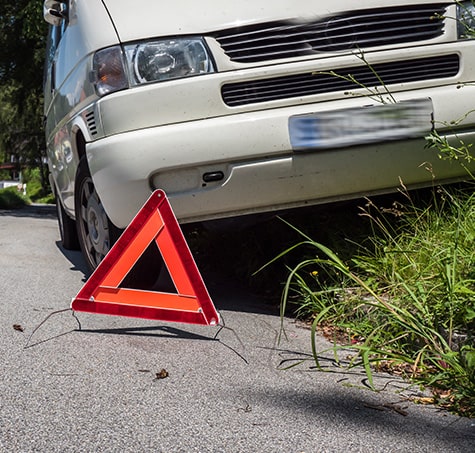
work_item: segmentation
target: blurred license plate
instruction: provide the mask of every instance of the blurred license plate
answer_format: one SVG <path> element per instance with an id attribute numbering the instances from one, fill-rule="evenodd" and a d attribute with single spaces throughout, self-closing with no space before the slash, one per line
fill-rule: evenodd
<path id="1" fill-rule="evenodd" d="M 293 116 L 289 118 L 289 127 L 290 139 L 293 150 L 298 151 L 343 147 L 376 142 L 424 137 L 432 130 L 433 110 L 432 102 L 429 98 L 390 104 L 379 104 L 372 106 L 346 109 Z"/>

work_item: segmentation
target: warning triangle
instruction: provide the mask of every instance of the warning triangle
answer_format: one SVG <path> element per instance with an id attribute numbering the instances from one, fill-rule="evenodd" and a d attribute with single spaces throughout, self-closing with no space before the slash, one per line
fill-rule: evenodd
<path id="1" fill-rule="evenodd" d="M 216 325 L 219 321 L 219 316 L 210 297 L 179 225 L 166 196 L 162 190 L 156 190 L 151 196 L 90 277 L 74 299 L 71 306 L 75 311 L 142 318 L 156 320 L 209 325 Z M 149 248 L 154 240 L 177 292 L 175 293 L 121 287 L 121 284 L 140 258 Z"/>

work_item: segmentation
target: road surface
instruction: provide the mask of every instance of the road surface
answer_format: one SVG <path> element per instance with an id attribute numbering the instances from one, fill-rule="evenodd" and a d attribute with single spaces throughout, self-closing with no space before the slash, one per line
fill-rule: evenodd
<path id="1" fill-rule="evenodd" d="M 245 292 L 234 283 L 215 276 L 205 276 L 206 285 L 228 328 L 197 326 L 79 313 L 74 317 L 71 311 L 53 313 L 68 308 L 72 299 L 85 282 L 84 262 L 78 252 L 67 252 L 60 247 L 54 211 L 49 207 L 36 206 L 17 211 L 0 211 L 0 353 L 2 368 L 0 384 L 0 452 L 236 452 L 475 452 L 475 422 L 450 415 L 433 407 L 413 404 L 406 398 L 419 392 L 393 377 L 379 374 L 375 382 L 381 392 L 369 392 L 361 369 L 348 373 L 336 367 L 330 354 L 322 354 L 322 364 L 326 372 L 316 370 L 310 360 L 284 371 L 285 366 L 310 357 L 310 332 L 290 319 L 283 320 L 287 337 L 278 343 L 280 318 L 270 307 Z M 319 348 L 324 349 L 330 345 L 319 338 Z"/>

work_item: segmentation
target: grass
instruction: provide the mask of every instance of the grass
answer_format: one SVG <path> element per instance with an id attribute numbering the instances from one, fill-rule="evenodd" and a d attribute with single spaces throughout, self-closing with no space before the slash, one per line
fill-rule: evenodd
<path id="1" fill-rule="evenodd" d="M 41 183 L 40 173 L 38 168 L 33 168 L 31 169 L 25 169 L 23 172 L 24 179 L 27 185 L 27 195 L 29 199 L 33 202 L 38 203 L 50 204 L 55 202 L 54 196 L 50 190 L 43 187 Z"/>
<path id="2" fill-rule="evenodd" d="M 311 339 L 313 359 L 319 368 L 315 337 L 318 327 L 322 325 L 346 334 L 348 342 L 337 344 L 334 348 L 355 351 L 350 367 L 363 365 L 371 385 L 373 369 L 402 370 L 407 378 L 432 390 L 436 403 L 464 416 L 475 417 L 475 250 L 473 246 L 475 235 L 475 197 L 473 193 L 474 176 L 469 169 L 472 162 L 472 144 L 460 141 L 459 146 L 452 146 L 446 138 L 434 131 L 427 138 L 427 147 L 436 149 L 440 158 L 457 162 L 465 169 L 472 184 L 462 190 L 434 189 L 430 204 L 423 206 L 413 202 L 405 190 L 406 199 L 389 209 L 380 209 L 370 200 L 360 214 L 369 222 L 371 233 L 366 240 L 333 249 L 316 240 L 288 221 L 284 221 L 301 239 L 268 263 L 273 265 L 279 260 L 299 251 L 302 259 L 295 265 L 290 266 L 282 297 L 281 314 L 285 313 L 291 300 L 296 306 L 297 314 L 312 319 Z M 334 77 L 344 78 L 355 84 L 355 88 L 366 88 L 368 97 L 382 103 L 395 101 L 380 77 L 382 89 L 373 90 L 361 84 L 352 75 L 342 76 L 333 72 Z M 468 112 L 464 117 L 442 126 L 449 128 L 457 125 L 472 112 Z M 360 58 L 373 71 L 362 52 Z"/>
<path id="3" fill-rule="evenodd" d="M 26 184 L 26 197 L 14 187 L 0 190 L 0 209 L 16 209 L 31 203 L 32 202 L 48 204 L 55 202 L 54 197 L 50 190 L 47 190 L 42 186 L 38 167 L 31 169 L 23 169 L 23 180 Z M 6 180 L 7 175 L 4 174 Z"/>
<path id="4" fill-rule="evenodd" d="M 390 209 L 381 209 L 369 201 L 360 214 L 371 226 L 372 234 L 359 244 L 350 243 L 352 254 L 346 259 L 285 221 L 289 227 L 300 235 L 301 240 L 276 257 L 272 262 L 298 250 L 304 258 L 290 269 L 283 293 L 282 314 L 292 300 L 299 316 L 312 319 L 312 348 L 315 361 L 318 367 L 318 353 L 314 339 L 319 325 L 331 325 L 336 331 L 347 332 L 348 341 L 337 346 L 341 349 L 350 349 L 355 352 L 350 366 L 364 366 L 371 383 L 373 369 L 402 370 L 407 378 L 432 390 L 435 402 L 459 414 L 471 417 L 475 417 L 475 249 L 473 245 L 475 237 L 475 198 L 472 184 L 463 188 L 445 189 L 434 189 L 430 203 L 422 207 L 413 203 L 408 194 L 405 203 L 398 203 Z"/>
<path id="5" fill-rule="evenodd" d="M 31 169 L 24 169 L 22 173 L 23 180 L 26 184 L 26 196 L 19 192 L 16 187 L 12 187 L 0 190 L 0 209 L 17 209 L 33 202 L 46 204 L 55 202 L 54 197 L 50 190 L 45 190 L 41 183 L 39 168 L 33 168 Z M 4 179 L 7 179 L 8 174 L 3 173 Z"/>
<path id="6" fill-rule="evenodd" d="M 28 200 L 18 191 L 16 187 L 10 187 L 5 189 L 0 189 L 0 209 L 15 209 L 19 208 L 28 204 Z"/>

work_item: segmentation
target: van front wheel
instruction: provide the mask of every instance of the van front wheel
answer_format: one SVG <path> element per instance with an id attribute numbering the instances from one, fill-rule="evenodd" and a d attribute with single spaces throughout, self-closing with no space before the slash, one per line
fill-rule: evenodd
<path id="1" fill-rule="evenodd" d="M 88 267 L 92 271 L 96 268 L 108 252 L 120 234 L 120 230 L 112 224 L 105 211 L 93 183 L 85 158 L 82 158 L 78 168 L 76 179 L 75 202 L 76 224 L 80 246 Z"/>

